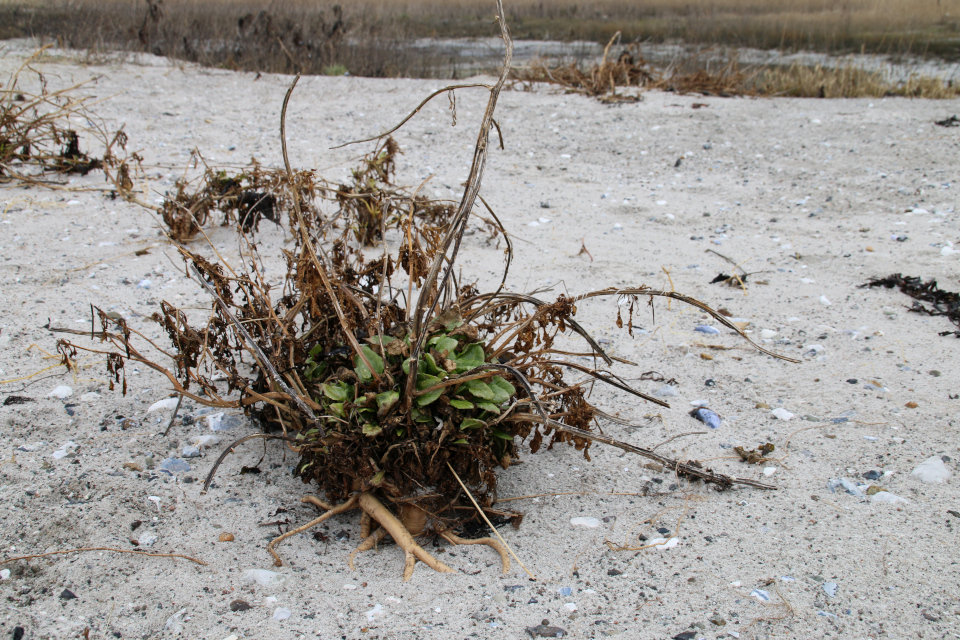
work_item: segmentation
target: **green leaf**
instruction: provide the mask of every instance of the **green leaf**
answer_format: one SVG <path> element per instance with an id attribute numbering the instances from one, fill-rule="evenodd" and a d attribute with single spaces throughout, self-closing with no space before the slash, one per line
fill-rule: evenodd
<path id="1" fill-rule="evenodd" d="M 371 478 L 370 484 L 374 486 L 379 486 L 383 482 L 385 475 L 385 471 L 380 471 Z"/>
<path id="2" fill-rule="evenodd" d="M 342 402 L 349 399 L 348 392 L 350 390 L 350 386 L 342 382 L 335 385 L 325 384 L 321 385 L 325 396 L 331 400 Z"/>
<path id="3" fill-rule="evenodd" d="M 505 440 L 511 441 L 513 440 L 513 436 L 502 431 L 496 429 L 492 429 L 491 434 L 497 438 Z"/>
<path id="4" fill-rule="evenodd" d="M 456 348 L 458 343 L 455 339 L 444 336 L 437 341 L 434 346 L 435 350 L 439 353 L 447 352 L 449 355 Z"/>
<path id="5" fill-rule="evenodd" d="M 472 418 L 468 418 L 461 422 L 460 427 L 461 430 L 466 430 L 479 428 L 485 426 L 484 422 L 480 420 Z"/>
<path id="6" fill-rule="evenodd" d="M 427 340 L 426 345 L 428 347 L 435 345 L 439 341 L 446 337 L 446 333 L 437 333 Z"/>
<path id="7" fill-rule="evenodd" d="M 508 399 L 517 393 L 513 385 L 501 376 L 494 376 L 489 383 L 491 387 L 496 387 L 506 393 Z"/>
<path id="8" fill-rule="evenodd" d="M 387 335 L 381 336 L 375 335 L 368 338 L 367 340 L 370 344 L 377 345 L 385 346 L 391 342 L 395 340 L 395 338 L 391 336 Z"/>
<path id="9" fill-rule="evenodd" d="M 362 428 L 362 433 L 367 436 L 376 436 L 382 431 L 382 427 L 380 425 L 372 424 L 364 424 Z"/>
<path id="10" fill-rule="evenodd" d="M 402 366 L 403 373 L 408 376 L 410 372 L 410 368 L 411 358 L 407 358 L 407 359 L 403 361 Z"/>
<path id="11" fill-rule="evenodd" d="M 487 402 L 482 402 L 477 405 L 480 409 L 493 413 L 495 415 L 500 413 L 500 409 L 495 404 Z"/>
<path id="12" fill-rule="evenodd" d="M 345 417 L 344 403 L 331 403 L 328 407 L 332 413 L 340 417 Z"/>
<path id="13" fill-rule="evenodd" d="M 415 422 L 420 423 L 432 423 L 430 416 L 422 412 L 415 408 L 411 408 L 411 414 Z"/>
<path id="14" fill-rule="evenodd" d="M 382 358 L 377 354 L 368 346 L 362 345 L 360 348 L 362 353 L 367 359 L 372 367 L 374 372 L 378 375 L 384 373 L 384 364 Z M 367 366 L 357 354 L 353 361 L 355 366 L 354 370 L 360 380 L 365 382 L 372 379 L 373 375 Z"/>
<path id="15" fill-rule="evenodd" d="M 314 359 L 318 356 L 322 355 L 323 351 L 323 344 L 317 344 L 311 349 L 309 353 L 309 357 Z"/>
<path id="16" fill-rule="evenodd" d="M 379 411 L 386 411 L 395 403 L 399 400 L 399 393 L 396 391 L 388 391 L 375 396 Z"/>
<path id="17" fill-rule="evenodd" d="M 484 362 L 484 352 L 481 343 L 474 343 L 469 345 L 460 353 L 452 357 L 457 365 L 456 371 L 461 373 L 482 365 Z"/>
<path id="18" fill-rule="evenodd" d="M 418 381 L 417 386 L 418 390 L 422 390 L 440 383 L 441 379 L 435 376 L 422 373 L 418 375 Z M 417 397 L 417 405 L 421 407 L 429 405 L 442 395 L 444 389 L 440 388 L 423 395 Z"/>
<path id="19" fill-rule="evenodd" d="M 450 400 L 450 405 L 458 409 L 465 410 L 474 409 L 474 404 L 468 401 L 454 398 Z"/>
<path id="20" fill-rule="evenodd" d="M 494 400 L 495 394 L 486 383 L 481 380 L 469 380 L 464 383 L 464 387 L 475 397 L 485 400 Z"/>
<path id="21" fill-rule="evenodd" d="M 459 438 L 461 439 L 454 440 L 451 444 L 469 444 L 467 440 L 463 438 Z"/>
<path id="22" fill-rule="evenodd" d="M 447 373 L 437 365 L 436 361 L 430 353 L 424 353 L 421 358 L 420 367 L 422 373 L 426 373 L 431 375 L 444 374 Z"/>
<path id="23" fill-rule="evenodd" d="M 397 428 L 396 433 L 397 437 L 401 437 L 402 438 L 405 434 L 406 432 L 405 428 Z"/>

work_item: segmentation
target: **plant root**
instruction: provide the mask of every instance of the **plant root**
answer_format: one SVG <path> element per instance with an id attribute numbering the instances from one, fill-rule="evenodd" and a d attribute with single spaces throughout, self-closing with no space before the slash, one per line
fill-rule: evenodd
<path id="1" fill-rule="evenodd" d="M 330 508 L 323 514 L 319 517 L 298 528 L 288 531 L 273 540 L 267 545 L 267 549 L 274 558 L 274 566 L 283 566 L 283 561 L 274 549 L 277 544 L 288 537 L 304 532 L 328 519 L 333 516 L 351 510 L 357 506 L 358 496 L 353 496 L 342 504 Z M 300 501 L 313 504 L 321 507 L 326 506 L 321 500 L 312 496 L 307 496 Z"/>
<path id="2" fill-rule="evenodd" d="M 385 538 L 387 534 L 386 530 L 382 528 L 379 528 L 372 534 L 366 536 L 361 543 L 351 553 L 348 559 L 348 565 L 352 572 L 356 570 L 354 563 L 355 557 L 360 553 L 371 550 Z"/>
<path id="3" fill-rule="evenodd" d="M 465 539 L 460 537 L 449 531 L 445 531 L 438 534 L 453 545 L 473 545 L 480 544 L 488 546 L 497 552 L 501 558 L 503 569 L 503 574 L 507 574 L 511 567 L 509 556 L 504 546 L 492 538 L 488 537 L 473 539 Z"/>
<path id="4" fill-rule="evenodd" d="M 418 544 L 402 522 L 395 517 L 374 495 L 368 492 L 363 492 L 358 499 L 358 506 L 382 527 L 405 552 L 404 582 L 411 580 L 417 559 L 422 561 L 436 571 L 444 573 L 454 573 L 454 570 L 431 555 Z M 365 544 L 366 540 L 361 545 Z"/>

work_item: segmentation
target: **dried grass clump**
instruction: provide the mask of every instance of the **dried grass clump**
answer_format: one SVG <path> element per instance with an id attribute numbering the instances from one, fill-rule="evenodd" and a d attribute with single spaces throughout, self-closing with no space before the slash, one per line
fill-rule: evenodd
<path id="1" fill-rule="evenodd" d="M 615 60 L 609 58 L 610 50 L 613 45 L 620 37 L 619 31 L 606 45 L 601 62 L 585 70 L 576 62 L 551 68 L 543 61 L 536 62 L 529 67 L 512 69 L 511 77 L 520 82 L 529 85 L 536 83 L 545 83 L 563 86 L 568 92 L 586 95 L 607 103 L 638 102 L 642 99 L 639 94 L 617 94 L 617 87 L 646 87 L 657 80 L 657 76 L 640 53 L 638 44 L 633 44 L 624 49 Z"/>
<path id="2" fill-rule="evenodd" d="M 950 81 L 913 74 L 903 82 L 895 82 L 886 78 L 883 73 L 858 67 L 849 64 L 839 67 L 833 67 L 792 65 L 788 67 L 768 67 L 757 74 L 753 83 L 757 94 L 770 96 L 833 98 L 882 97 L 896 96 L 929 99 L 949 99 L 960 95 L 960 86 L 955 86 Z"/>
<path id="3" fill-rule="evenodd" d="M 172 364 L 160 364 L 139 346 L 146 337 L 98 310 L 104 349 L 62 342 L 64 354 L 82 348 L 108 354 L 109 369 L 120 383 L 127 362 L 139 363 L 165 374 L 176 392 L 205 406 L 242 408 L 261 422 L 267 438 L 283 439 L 299 456 L 295 474 L 326 495 L 302 499 L 326 511 L 316 519 L 275 539 L 268 547 L 278 565 L 283 562 L 274 549 L 279 542 L 337 514 L 360 508 L 363 540 L 351 556 L 370 549 L 388 535 L 405 551 L 405 580 L 411 577 L 417 559 L 440 571 L 452 571 L 417 544 L 413 536 L 432 531 L 453 543 L 486 544 L 499 553 L 506 571 L 510 564 L 503 545 L 491 539 L 465 540 L 457 534 L 478 518 L 509 517 L 518 525 L 521 515 L 496 508 L 497 471 L 514 465 L 524 441 L 532 452 L 565 443 L 587 455 L 592 443 L 598 442 L 658 461 L 681 477 L 698 478 L 725 488 L 735 483 L 770 488 L 759 483 L 718 474 L 694 461 L 681 462 L 620 441 L 597 430 L 598 420 L 625 423 L 588 402 L 586 391 L 596 381 L 666 407 L 665 402 L 648 397 L 605 369 L 615 362 L 574 318 L 578 306 L 594 298 L 617 298 L 631 315 L 644 298 L 668 297 L 693 305 L 746 338 L 742 331 L 701 302 L 676 293 L 646 288 L 605 289 L 574 297 L 562 295 L 552 302 L 503 290 L 513 253 L 507 236 L 493 213 L 493 221 L 507 241 L 507 262 L 499 287 L 486 293 L 458 279 L 457 258 L 478 195 L 487 158 L 495 106 L 510 69 L 512 42 L 502 17 L 498 19 L 506 48 L 503 70 L 489 95 L 463 197 L 443 224 L 435 225 L 408 208 L 407 215 L 380 214 L 380 233 L 396 219 L 398 249 L 371 255 L 366 248 L 372 223 L 362 208 L 342 206 L 336 215 L 308 222 L 286 153 L 284 116 L 280 117 L 287 181 L 276 182 L 290 197 L 278 200 L 296 238 L 294 248 L 285 252 L 287 271 L 282 286 L 268 284 L 256 246 L 250 242 L 242 268 L 178 246 L 194 277 L 214 298 L 206 325 L 193 326 L 184 311 L 166 302 L 155 316 L 173 342 Z M 386 181 L 394 148 L 388 142 L 378 148 L 356 180 Z M 589 356 L 600 365 L 592 368 L 574 359 Z M 569 337 L 583 341 L 579 351 L 566 346 Z M 207 478 L 234 447 L 253 435 L 229 446 Z M 334 217 L 344 218 L 342 228 L 333 228 Z M 296 80 L 284 100 L 284 114 Z"/>
<path id="4" fill-rule="evenodd" d="M 126 152 L 127 136 L 122 130 L 111 133 L 87 109 L 89 98 L 75 96 L 76 90 L 92 81 L 83 82 L 55 91 L 49 89 L 46 77 L 32 66 L 42 55 L 45 48 L 40 48 L 11 74 L 5 85 L 0 85 L 0 181 L 14 181 L 26 184 L 50 185 L 44 174 L 75 174 L 86 175 L 95 170 L 103 171 L 106 179 L 114 185 L 116 193 L 127 195 L 134 188 L 133 177 L 140 169 L 141 158 L 138 154 Z M 86 123 L 82 131 L 103 147 L 102 157 L 96 158 L 82 150 L 79 129 L 71 120 Z M 33 91 L 24 89 L 23 74 L 32 74 L 37 88 Z"/>

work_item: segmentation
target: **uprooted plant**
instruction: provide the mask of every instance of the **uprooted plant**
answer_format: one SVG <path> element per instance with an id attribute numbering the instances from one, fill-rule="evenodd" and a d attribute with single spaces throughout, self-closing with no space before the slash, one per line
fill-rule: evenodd
<path id="1" fill-rule="evenodd" d="M 281 287 L 268 283 L 256 245 L 248 242 L 242 268 L 178 246 L 195 279 L 211 294 L 214 304 L 205 326 L 192 326 L 185 312 L 166 302 L 153 318 L 164 327 L 175 348 L 168 353 L 124 322 L 99 311 L 101 349 L 60 342 L 65 356 L 80 348 L 106 354 L 114 381 L 123 381 L 125 363 L 135 362 L 164 374 L 178 394 L 206 406 L 242 408 L 260 421 L 265 433 L 248 436 L 229 446 L 208 475 L 207 487 L 222 459 L 241 442 L 256 437 L 282 439 L 300 456 L 294 473 L 326 495 L 302 498 L 325 511 L 318 518 L 275 539 L 267 548 L 280 565 L 276 544 L 337 514 L 359 508 L 363 539 L 348 561 L 389 536 L 406 552 L 404 579 L 410 579 L 417 559 L 442 572 L 453 571 L 418 545 L 414 536 L 430 531 L 453 543 L 485 544 L 499 552 L 506 572 L 510 561 L 501 543 L 489 538 L 470 540 L 460 537 L 464 526 L 490 514 L 518 522 L 521 515 L 496 508 L 497 468 L 508 469 L 520 456 L 520 443 L 527 442 L 531 452 L 565 442 L 587 455 L 594 441 L 655 460 L 679 475 L 727 487 L 735 483 L 770 488 L 760 483 L 715 473 L 695 461 L 680 462 L 596 431 L 597 420 L 625 423 L 587 402 L 587 388 L 597 381 L 663 406 L 665 402 L 644 395 L 604 368 L 615 362 L 574 318 L 578 306 L 596 298 L 615 298 L 631 317 L 642 300 L 662 296 L 691 304 L 745 338 L 743 331 L 702 303 L 681 294 L 645 288 L 605 289 L 550 302 L 504 289 L 512 255 L 509 239 L 492 210 L 490 214 L 507 241 L 507 260 L 499 287 L 486 294 L 458 279 L 455 265 L 484 174 L 495 105 L 510 68 L 512 45 L 506 23 L 498 19 L 506 50 L 503 70 L 490 91 L 463 196 L 448 221 L 434 224 L 408 207 L 396 223 L 397 250 L 372 256 L 363 248 L 368 236 L 356 233 L 358 208 L 344 206 L 336 214 L 346 219 L 340 230 L 333 229 L 333 216 L 309 222 L 286 152 L 284 116 L 296 79 L 285 98 L 280 124 L 287 178 L 276 187 L 289 193 L 290 219 L 296 246 L 284 254 L 287 272 Z M 143 348 L 145 342 L 172 359 L 173 365 L 158 364 Z M 603 362 L 599 367 L 585 366 L 581 355 Z M 577 351 L 567 346 L 571 337 L 586 344 Z M 381 215 L 377 220 L 382 236 L 388 219 Z"/>
<path id="2" fill-rule="evenodd" d="M 46 184 L 43 174 L 86 174 L 99 169 L 121 194 L 128 194 L 134 186 L 132 172 L 139 170 L 141 159 L 137 153 L 126 153 L 127 135 L 121 130 L 111 133 L 88 112 L 89 98 L 75 96 L 77 89 L 92 81 L 83 82 L 57 90 L 50 90 L 46 77 L 32 65 L 42 56 L 43 48 L 32 55 L 10 75 L 5 85 L 0 85 L 0 182 L 14 181 L 26 184 Z M 104 149 L 101 158 L 93 157 L 81 149 L 81 138 L 78 123 L 84 123 L 83 132 Z M 24 87 L 24 75 L 33 76 L 36 87 L 32 90 Z"/>

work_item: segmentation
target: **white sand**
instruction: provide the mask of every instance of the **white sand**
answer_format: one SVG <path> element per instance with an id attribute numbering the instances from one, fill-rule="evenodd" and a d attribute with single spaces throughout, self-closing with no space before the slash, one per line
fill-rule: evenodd
<path id="1" fill-rule="evenodd" d="M 315 514 L 297 502 L 307 488 L 288 473 L 294 460 L 278 446 L 246 445 L 226 461 L 208 495 L 185 477 L 202 479 L 227 441 L 256 430 L 248 422 L 229 431 L 173 481 L 163 473 L 126 471 L 122 464 L 176 455 L 192 436 L 211 433 L 204 422 L 163 432 L 170 411 L 144 412 L 169 394 L 169 383 L 149 370 L 128 370 L 129 394 L 108 390 L 102 360 L 82 353 L 76 376 L 56 367 L 26 381 L 2 384 L 0 393 L 34 397 L 37 402 L 0 407 L 0 533 L 5 557 L 90 546 L 135 549 L 128 539 L 158 538 L 148 550 L 193 555 L 209 564 L 93 551 L 4 565 L 2 637 L 22 625 L 28 638 L 76 638 L 89 626 L 91 638 L 518 638 L 544 618 L 576 637 L 668 638 L 690 629 L 699 637 L 957 638 L 960 589 L 958 493 L 958 345 L 946 320 L 907 313 L 911 300 L 897 291 L 858 289 L 868 278 L 897 272 L 937 279 L 946 290 L 960 289 L 960 254 L 941 256 L 947 241 L 960 245 L 956 203 L 959 130 L 932 125 L 959 110 L 955 101 L 719 99 L 648 92 L 641 104 L 614 107 L 544 88 L 534 92 L 506 91 L 497 110 L 507 150 L 492 150 L 482 193 L 521 241 L 508 283 L 513 291 L 553 286 L 553 294 L 641 284 L 678 290 L 750 320 L 754 338 L 775 330 L 768 346 L 804 361 L 793 365 L 756 353 L 730 332 L 711 337 L 692 330 L 705 319 L 689 307 L 657 301 L 655 326 L 645 306 L 634 321 L 653 334 L 630 337 L 616 327 L 613 301 L 581 303 L 578 319 L 618 355 L 642 364 L 614 370 L 650 393 L 663 385 L 638 378 L 651 369 L 680 382 L 668 411 L 598 387 L 592 400 L 644 428 L 604 427 L 609 434 L 645 447 L 703 427 L 686 413 L 701 399 L 726 419 L 719 429 L 674 440 L 657 451 L 700 461 L 720 472 L 769 481 L 778 491 L 742 488 L 721 492 L 644 467 L 645 460 L 598 445 L 590 463 L 566 447 L 523 457 L 524 463 L 501 474 L 500 497 L 583 491 L 504 504 L 527 513 L 521 527 L 501 531 L 537 580 L 515 567 L 503 577 L 489 548 L 455 548 L 440 556 L 459 572 L 442 576 L 419 564 L 411 582 L 402 583 L 402 553 L 393 545 L 360 557 L 354 573 L 344 563 L 360 534 L 356 514 L 331 522 L 326 544 L 304 534 L 282 545 L 284 583 L 268 588 L 244 581 L 246 570 L 273 568 L 265 547 L 281 520 L 302 524 Z M 9 380 L 50 368 L 57 338 L 42 325 L 88 328 L 90 303 L 119 312 L 165 344 L 149 316 L 163 299 L 185 306 L 209 306 L 207 296 L 190 281 L 148 211 L 94 193 L 6 187 L 0 190 L 0 379 Z M 213 166 L 243 166 L 251 156 L 279 167 L 278 112 L 289 78 L 176 67 L 163 60 L 86 67 L 66 56 L 43 66 L 54 89 L 99 74 L 87 91 L 105 100 L 94 109 L 112 128 L 123 125 L 148 167 L 151 203 L 181 174 L 191 149 L 198 147 Z M 338 180 L 372 144 L 332 151 L 328 147 L 393 126 L 440 81 L 303 78 L 291 103 L 288 126 L 292 162 Z M 414 185 L 436 172 L 426 190 L 448 198 L 460 193 L 486 95 L 481 89 L 458 92 L 458 126 L 454 129 L 442 98 L 399 131 L 401 182 Z M 477 233 L 468 239 L 461 261 L 464 277 L 489 286 L 499 278 L 503 253 Z M 887 505 L 826 488 L 830 478 L 859 480 L 871 469 L 889 474 L 874 482 L 907 501 Z M 783 464 L 749 466 L 735 458 L 731 445 L 753 446 L 772 441 Z M 714 249 L 753 271 L 745 291 L 708 283 L 733 266 L 705 250 Z M 943 484 L 925 484 L 909 473 L 927 458 L 946 455 L 952 476 Z M 603 543 L 638 545 L 637 534 L 680 539 L 669 550 L 616 551 Z M 265 222 L 260 250 L 276 262 L 284 236 Z M 3 77 L 19 64 L 26 49 L 14 47 L 0 58 Z M 212 233 L 228 260 L 238 255 L 229 229 Z M 102 174 L 72 180 L 72 186 L 102 187 Z M 574 517 L 601 518 L 598 528 L 570 525 Z M 71 398 L 47 397 L 59 384 L 72 387 Z M 776 407 L 796 414 L 788 423 L 770 417 Z M 259 463 L 262 475 L 239 475 L 240 467 Z M 278 606 L 293 614 L 283 622 L 272 619 Z M 133 418 L 130 430 L 119 429 L 117 415 Z M 232 613 L 235 598 L 253 607 Z M 582 241 L 593 256 L 577 255 Z"/>

